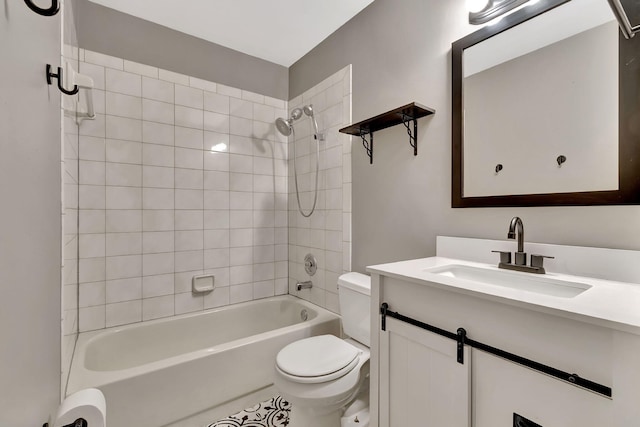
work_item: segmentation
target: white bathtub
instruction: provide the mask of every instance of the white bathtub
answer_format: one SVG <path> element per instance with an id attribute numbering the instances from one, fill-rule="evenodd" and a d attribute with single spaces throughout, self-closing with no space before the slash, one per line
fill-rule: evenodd
<path id="1" fill-rule="evenodd" d="M 290 296 L 281 296 L 224 307 L 208 311 L 98 331 L 80 334 L 70 373 L 67 394 L 89 387 L 99 388 L 105 394 L 107 405 L 107 423 L 109 427 L 160 427 L 210 409 L 273 384 L 274 360 L 278 351 L 287 344 L 301 338 L 322 334 L 340 335 L 340 323 L 339 316 L 303 300 Z M 308 320 L 302 321 L 304 311 Z"/>

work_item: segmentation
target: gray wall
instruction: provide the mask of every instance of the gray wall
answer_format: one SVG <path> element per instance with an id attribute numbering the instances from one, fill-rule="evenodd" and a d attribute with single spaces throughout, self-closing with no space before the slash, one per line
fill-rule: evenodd
<path id="1" fill-rule="evenodd" d="M 435 236 L 442 235 L 503 239 L 506 235 L 509 220 L 516 214 L 524 219 L 527 241 L 640 250 L 640 206 L 561 207 L 452 209 L 450 200 L 451 184 L 451 43 L 476 29 L 468 26 L 464 0 L 377 0 L 290 68 L 290 97 L 294 97 L 349 63 L 353 63 L 353 121 L 359 121 L 415 100 L 438 110 L 434 116 L 419 120 L 418 156 L 414 158 L 404 127 L 399 126 L 375 133 L 374 165 L 370 165 L 359 140 L 353 140 L 353 270 L 361 271 L 371 264 L 435 255 Z"/>
<path id="2" fill-rule="evenodd" d="M 85 0 L 76 0 L 76 9 L 78 17 L 78 30 L 79 47 L 211 81 L 281 99 L 288 99 L 288 71 L 286 67 L 251 56 L 117 11 Z"/>
<path id="3" fill-rule="evenodd" d="M 3 56 L 3 65 L 0 69 L 1 92 L 0 105 L 0 198 L 2 205 L 0 212 L 0 362 L 0 426 L 30 427 L 42 425 L 60 401 L 60 337 L 61 191 L 60 96 L 56 87 L 46 85 L 44 64 L 58 65 L 60 60 L 60 16 L 42 17 L 30 11 L 22 1 L 5 1 L 0 14 L 0 50 Z"/>

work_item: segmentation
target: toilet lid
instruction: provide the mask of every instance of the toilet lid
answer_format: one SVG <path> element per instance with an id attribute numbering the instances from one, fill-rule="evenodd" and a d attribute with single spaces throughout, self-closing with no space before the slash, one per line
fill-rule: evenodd
<path id="1" fill-rule="evenodd" d="M 356 366 L 353 362 L 357 359 L 359 352 L 357 348 L 347 342 L 332 335 L 321 335 L 300 340 L 285 346 L 278 354 L 276 358 L 277 367 L 285 373 L 297 377 L 323 377 L 341 370 L 350 365 Z"/>

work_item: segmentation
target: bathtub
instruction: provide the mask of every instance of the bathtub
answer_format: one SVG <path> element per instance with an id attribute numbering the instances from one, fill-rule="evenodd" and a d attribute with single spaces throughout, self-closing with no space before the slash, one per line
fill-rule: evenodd
<path id="1" fill-rule="evenodd" d="M 213 310 L 80 334 L 70 372 L 67 394 L 89 387 L 99 388 L 105 394 L 107 405 L 107 423 L 109 427 L 159 427 L 176 422 L 271 385 L 273 381 L 274 363 L 277 352 L 288 343 L 307 337 L 322 334 L 340 335 L 340 318 L 335 314 L 298 298 L 290 296 L 280 296 L 225 307 Z"/>

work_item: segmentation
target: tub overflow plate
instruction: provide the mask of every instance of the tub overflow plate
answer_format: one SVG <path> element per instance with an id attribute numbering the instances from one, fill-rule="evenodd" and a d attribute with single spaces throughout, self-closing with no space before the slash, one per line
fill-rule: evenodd
<path id="1" fill-rule="evenodd" d="M 316 273 L 317 269 L 317 262 L 315 257 L 310 253 L 305 256 L 304 260 L 304 264 L 306 273 L 310 276 L 312 276 Z"/>

